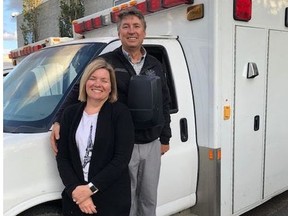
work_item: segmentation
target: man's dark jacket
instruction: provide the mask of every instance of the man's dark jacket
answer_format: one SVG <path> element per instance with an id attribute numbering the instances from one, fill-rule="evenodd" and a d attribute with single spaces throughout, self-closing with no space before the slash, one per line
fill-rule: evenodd
<path id="1" fill-rule="evenodd" d="M 164 117 L 164 125 L 158 125 L 154 127 L 145 129 L 135 129 L 135 144 L 143 144 L 148 143 L 160 137 L 160 142 L 163 144 L 169 144 L 170 137 L 171 137 L 170 118 L 169 110 L 170 106 L 170 96 L 167 84 L 165 75 L 161 63 L 154 57 L 148 54 L 147 54 L 145 58 L 144 64 L 141 70 L 140 74 L 143 75 L 152 76 L 156 75 L 160 77 L 162 82 L 163 113 Z M 120 47 L 111 52 L 98 56 L 103 58 L 113 66 L 115 70 L 116 77 L 117 83 L 118 97 L 120 102 L 127 104 L 127 99 L 129 84 L 130 79 L 131 75 L 137 75 L 134 69 L 130 63 L 124 55 L 122 49 L 122 45 Z M 77 83 L 72 90 L 61 107 L 55 119 L 56 122 L 60 122 L 61 116 L 64 109 L 69 105 L 77 102 L 79 91 L 79 83 Z"/>

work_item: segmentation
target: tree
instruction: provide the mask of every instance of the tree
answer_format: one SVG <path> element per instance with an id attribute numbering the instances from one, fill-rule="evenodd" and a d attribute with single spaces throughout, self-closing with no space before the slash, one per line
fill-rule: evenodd
<path id="1" fill-rule="evenodd" d="M 38 29 L 38 25 L 39 5 L 42 4 L 42 0 L 23 0 L 23 23 L 20 27 L 20 29 L 21 29 L 24 41 L 24 44 L 27 44 L 32 43 L 38 41 L 39 37 Z"/>
<path id="2" fill-rule="evenodd" d="M 73 37 L 72 25 L 72 21 L 79 18 L 83 17 L 85 9 L 83 4 L 83 0 L 61 0 L 60 3 L 61 15 L 60 13 L 59 20 L 59 26 L 60 36 L 63 37 Z"/>

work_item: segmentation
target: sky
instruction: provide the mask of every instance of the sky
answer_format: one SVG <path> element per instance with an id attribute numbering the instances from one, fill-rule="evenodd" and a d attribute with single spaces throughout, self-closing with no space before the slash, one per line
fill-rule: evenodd
<path id="1" fill-rule="evenodd" d="M 4 0 L 3 3 L 3 9 L 2 7 L 3 13 L 3 53 L 5 54 L 11 52 L 9 51 L 18 48 L 17 43 L 17 32 L 16 21 L 16 17 L 13 18 L 12 15 L 16 12 L 21 13 L 22 11 L 22 0 Z"/>

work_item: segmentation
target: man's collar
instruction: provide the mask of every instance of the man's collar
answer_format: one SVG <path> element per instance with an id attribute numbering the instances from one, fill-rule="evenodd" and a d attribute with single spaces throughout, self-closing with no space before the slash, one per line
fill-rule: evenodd
<path id="1" fill-rule="evenodd" d="M 141 59 L 136 63 L 138 63 L 142 61 L 146 56 L 147 54 L 146 49 L 142 46 L 141 45 L 140 51 L 142 55 Z M 131 57 L 129 53 L 125 50 L 124 49 L 122 45 L 122 51 L 124 55 L 127 59 L 128 61 L 132 63 Z"/>

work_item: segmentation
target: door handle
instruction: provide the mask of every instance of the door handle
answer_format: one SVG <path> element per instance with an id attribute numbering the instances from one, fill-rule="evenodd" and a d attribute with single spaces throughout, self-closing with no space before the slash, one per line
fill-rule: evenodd
<path id="1" fill-rule="evenodd" d="M 254 117 L 254 131 L 258 131 L 260 127 L 260 117 L 261 116 L 257 115 Z"/>
<path id="2" fill-rule="evenodd" d="M 259 73 L 258 69 L 257 64 L 253 62 L 249 62 L 248 64 L 247 71 L 247 79 L 250 79 L 254 78 L 259 75 Z"/>
<path id="3" fill-rule="evenodd" d="M 187 119 L 185 118 L 181 118 L 180 121 L 180 132 L 181 140 L 182 142 L 186 142 L 188 139 L 188 128 Z"/>

